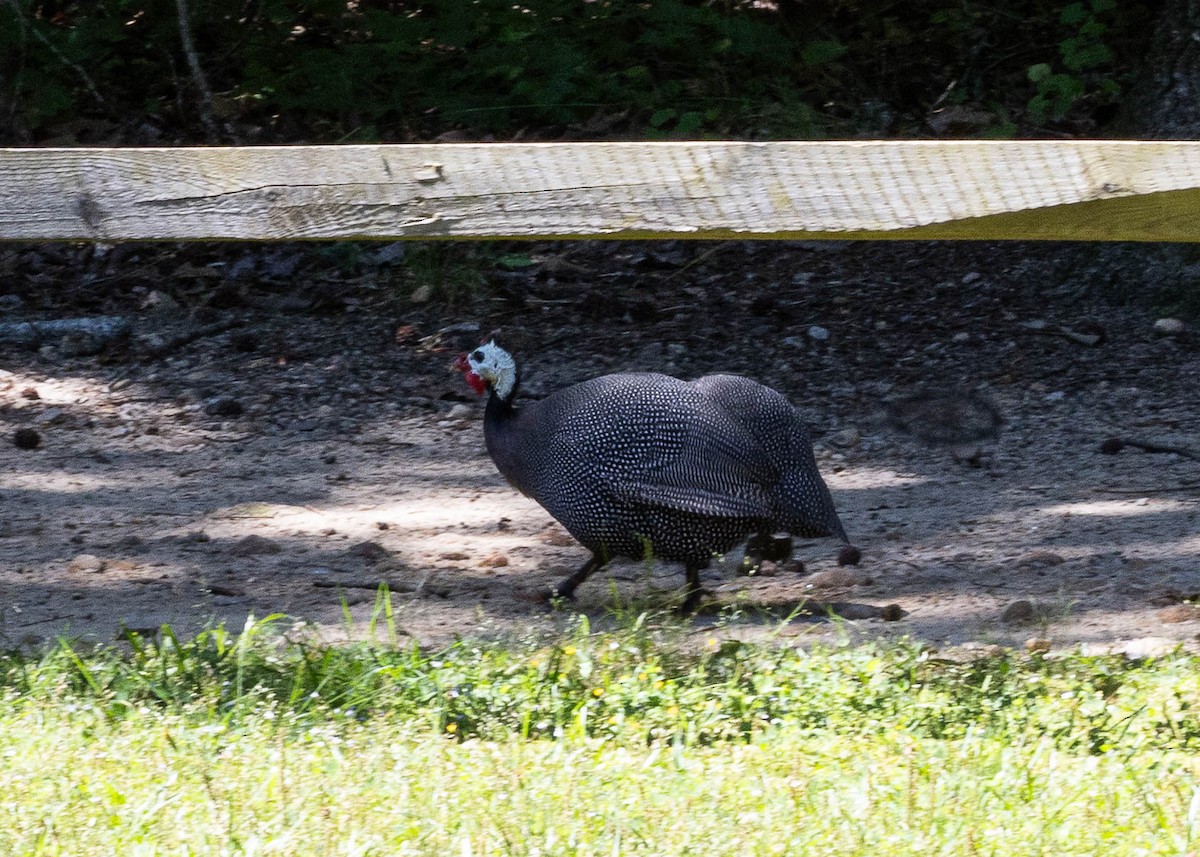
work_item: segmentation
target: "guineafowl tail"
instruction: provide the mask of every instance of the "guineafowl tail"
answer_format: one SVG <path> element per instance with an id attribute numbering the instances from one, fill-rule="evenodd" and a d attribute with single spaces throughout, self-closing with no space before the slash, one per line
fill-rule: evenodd
<path id="1" fill-rule="evenodd" d="M 830 491 L 817 473 L 815 463 L 811 469 L 801 468 L 785 473 L 780 483 L 780 490 L 785 528 L 792 533 L 807 538 L 833 536 L 844 542 L 850 542 L 836 512 Z"/>

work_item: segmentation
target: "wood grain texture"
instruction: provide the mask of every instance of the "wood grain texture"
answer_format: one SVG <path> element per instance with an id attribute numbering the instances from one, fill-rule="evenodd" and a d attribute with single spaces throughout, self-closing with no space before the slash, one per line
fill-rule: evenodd
<path id="1" fill-rule="evenodd" d="M 1160 241 L 1200 241 L 1200 142 L 1109 141 L 929 142 L 853 142 L 488 144 L 146 149 L 0 149 L 0 240 L 122 240 L 496 238 L 1054 239 Z"/>

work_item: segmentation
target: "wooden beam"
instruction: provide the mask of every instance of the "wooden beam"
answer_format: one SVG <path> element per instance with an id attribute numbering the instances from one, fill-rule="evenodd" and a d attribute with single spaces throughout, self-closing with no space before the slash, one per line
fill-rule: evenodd
<path id="1" fill-rule="evenodd" d="M 487 144 L 145 149 L 0 149 L 0 240 L 148 240 L 691 238 L 824 239 L 1028 239 L 1200 241 L 1200 142 L 1104 141 L 855 142 Z"/>

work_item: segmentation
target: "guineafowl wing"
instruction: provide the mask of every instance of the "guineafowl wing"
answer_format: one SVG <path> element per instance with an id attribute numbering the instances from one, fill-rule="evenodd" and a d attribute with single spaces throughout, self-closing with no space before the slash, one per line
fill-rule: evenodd
<path id="1" fill-rule="evenodd" d="M 695 485 L 674 485 L 660 482 L 625 480 L 610 483 L 608 487 L 610 496 L 618 503 L 637 507 L 655 507 L 704 516 L 742 519 L 754 521 L 770 518 L 771 509 L 761 497 L 739 497 Z"/>

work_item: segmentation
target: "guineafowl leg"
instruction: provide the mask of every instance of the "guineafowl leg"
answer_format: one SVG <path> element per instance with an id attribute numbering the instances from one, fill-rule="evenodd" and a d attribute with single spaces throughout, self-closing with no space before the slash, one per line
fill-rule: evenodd
<path id="1" fill-rule="evenodd" d="M 608 559 L 600 553 L 596 553 L 578 570 L 564 579 L 547 594 L 549 598 L 573 599 L 575 589 L 606 563 Z"/>
<path id="2" fill-rule="evenodd" d="M 693 565 L 689 564 L 686 569 L 687 578 L 685 599 L 677 609 L 678 614 L 687 615 L 695 612 L 702 598 L 706 593 L 701 586 L 699 573 L 702 566 Z"/>

